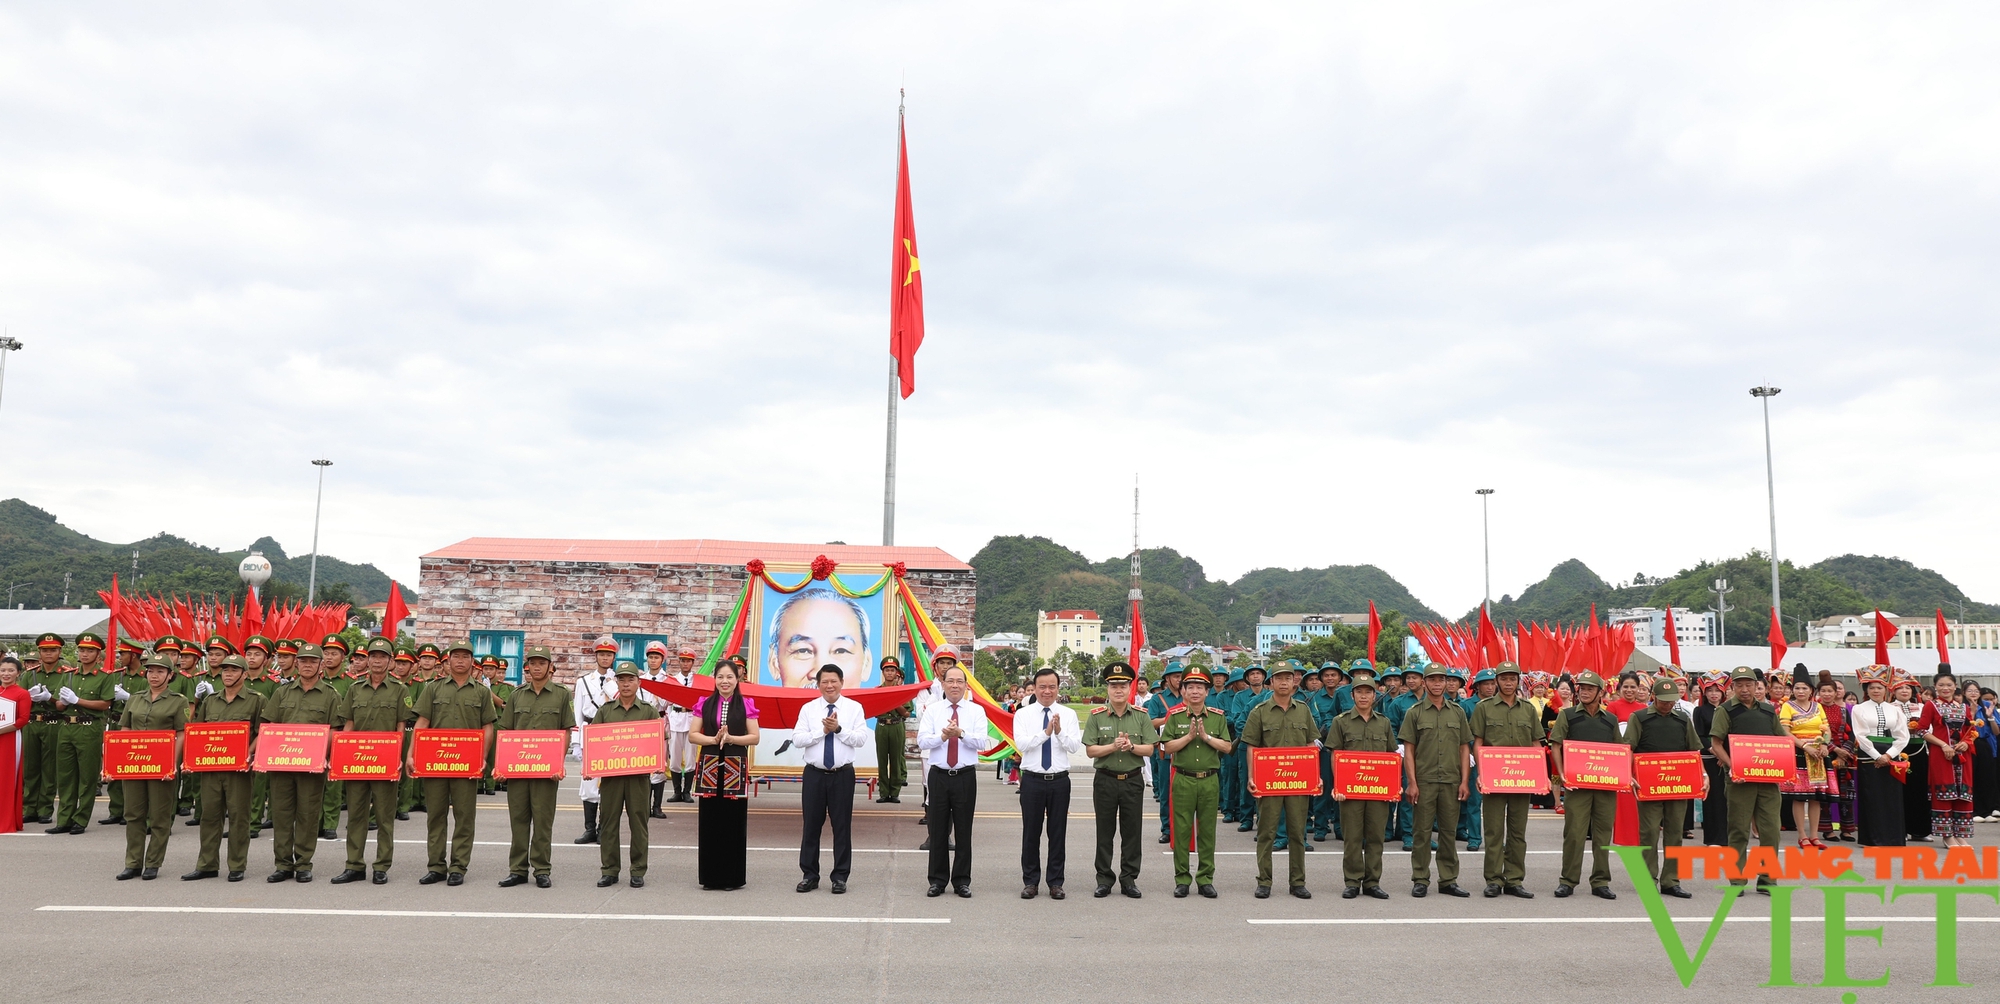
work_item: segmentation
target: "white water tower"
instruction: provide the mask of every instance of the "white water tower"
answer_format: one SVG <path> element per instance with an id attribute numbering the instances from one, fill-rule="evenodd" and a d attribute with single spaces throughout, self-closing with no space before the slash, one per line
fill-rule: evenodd
<path id="1" fill-rule="evenodd" d="M 261 587 L 272 577 L 272 564 L 259 551 L 252 551 L 239 565 L 239 577 L 250 589 L 253 595 L 261 601 Z"/>

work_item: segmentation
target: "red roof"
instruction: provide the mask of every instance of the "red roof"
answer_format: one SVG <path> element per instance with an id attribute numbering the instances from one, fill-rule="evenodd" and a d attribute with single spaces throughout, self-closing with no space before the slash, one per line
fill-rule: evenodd
<path id="1" fill-rule="evenodd" d="M 1045 620 L 1100 620 L 1099 614 L 1091 610 L 1073 610 L 1045 611 Z"/>
<path id="2" fill-rule="evenodd" d="M 753 558 L 775 563 L 807 564 L 821 554 L 841 563 L 888 565 L 901 561 L 914 570 L 969 571 L 972 566 L 935 547 L 871 546 L 753 542 L 705 539 L 656 540 L 596 540 L 474 537 L 421 556 L 425 558 L 539 562 L 554 561 L 684 565 L 744 565 Z"/>

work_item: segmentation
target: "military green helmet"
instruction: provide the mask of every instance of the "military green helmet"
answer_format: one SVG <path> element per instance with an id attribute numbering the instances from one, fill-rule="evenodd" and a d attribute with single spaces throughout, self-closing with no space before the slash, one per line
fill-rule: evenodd
<path id="1" fill-rule="evenodd" d="M 1742 680 L 1759 681 L 1761 677 L 1758 671 L 1748 666 L 1739 666 L 1732 671 L 1730 677 L 1731 681 Z"/>
<path id="2" fill-rule="evenodd" d="M 1671 678 L 1663 676 L 1655 680 L 1652 689 L 1652 695 L 1656 698 L 1678 698 L 1680 692 L 1678 684 Z"/>
<path id="3" fill-rule="evenodd" d="M 1518 675 L 1522 672 L 1521 668 L 1518 663 L 1510 660 L 1499 663 L 1492 671 L 1496 677 L 1512 673 Z"/>
<path id="4" fill-rule="evenodd" d="M 526 647 L 524 660 L 540 659 L 553 662 L 552 649 L 547 645 L 532 645 Z"/>
<path id="5" fill-rule="evenodd" d="M 1574 686 L 1594 686 L 1602 689 L 1605 685 L 1605 681 L 1599 674 L 1594 671 L 1587 670 L 1574 677 Z"/>

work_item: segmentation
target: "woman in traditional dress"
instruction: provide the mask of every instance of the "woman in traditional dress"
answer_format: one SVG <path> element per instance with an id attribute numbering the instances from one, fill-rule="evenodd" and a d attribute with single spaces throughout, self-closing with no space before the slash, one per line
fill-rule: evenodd
<path id="1" fill-rule="evenodd" d="M 688 740 L 701 748 L 696 765 L 695 797 L 698 803 L 698 884 L 706 890 L 734 890 L 746 884 L 747 826 L 747 749 L 757 746 L 761 735 L 755 703 L 739 694 L 740 669 L 724 661 L 714 669 L 715 692 L 697 702 Z"/>
<path id="2" fill-rule="evenodd" d="M 1996 708 L 1994 691 L 1977 687 L 1975 683 L 1968 681 L 1966 700 L 1979 727 L 1973 755 L 1974 818 L 1991 820 L 2000 812 L 2000 708 Z"/>
<path id="3" fill-rule="evenodd" d="M 1827 761 L 1831 746 L 1830 728 L 1826 710 L 1815 698 L 1813 685 L 1804 665 L 1800 664 L 1795 669 L 1789 698 L 1778 705 L 1778 721 L 1795 745 L 1796 769 L 1791 780 L 1781 783 L 1780 788 L 1784 801 L 1789 804 L 1799 847 L 1825 847 L 1818 835 L 1819 808 L 1827 799 L 1831 779 Z"/>
<path id="4" fill-rule="evenodd" d="M 1934 699 L 1926 705 L 1912 732 L 1921 735 L 1930 748 L 1928 771 L 1933 833 L 1942 838 L 1947 846 L 1970 846 L 1973 835 L 1973 764 L 1971 752 L 1977 729 L 1966 703 L 1958 699 L 1956 678 L 1942 673 L 1934 682 Z"/>
<path id="5" fill-rule="evenodd" d="M 1906 833 L 1909 840 L 1922 843 L 1933 843 L 1933 832 L 1928 767 L 1931 756 L 1927 743 L 1913 740 L 1906 751 L 1909 761 L 1909 770 L 1903 786 L 1903 803 Z M 1893 700 L 1903 712 L 1909 729 L 1914 733 L 1928 703 L 1912 678 L 1902 671 L 1891 669 L 1889 691 Z"/>
<path id="6" fill-rule="evenodd" d="M 1708 795 L 1702 802 L 1702 843 L 1709 846 L 1728 846 L 1726 773 L 1713 753 L 1710 731 L 1716 711 L 1725 698 L 1730 686 L 1728 673 L 1713 670 L 1700 679 L 1700 701 L 1692 717 L 1701 743 L 1702 762 L 1708 781 Z"/>
<path id="7" fill-rule="evenodd" d="M 1832 840 L 1853 842 L 1857 839 L 1856 746 L 1843 687 L 1825 670 L 1820 670 L 1816 696 L 1825 713 L 1829 728 L 1829 797 L 1826 820 L 1822 824 L 1822 828 Z"/>
<path id="8" fill-rule="evenodd" d="M 22 768 L 22 726 L 27 720 L 31 704 L 30 694 L 18 684 L 21 667 L 19 660 L 10 653 L 0 658 L 0 833 L 16 832 L 22 829 L 25 774 Z"/>
<path id="9" fill-rule="evenodd" d="M 1858 672 L 1866 700 L 1853 705 L 1848 717 L 1856 742 L 1859 764 L 1856 775 L 1859 844 L 1866 846 L 1905 846 L 1906 836 L 1903 783 L 1897 774 L 1908 769 L 1909 760 L 1903 755 L 1911 737 L 1900 704 L 1886 700 L 1893 670 L 1885 666 L 1870 666 Z"/>

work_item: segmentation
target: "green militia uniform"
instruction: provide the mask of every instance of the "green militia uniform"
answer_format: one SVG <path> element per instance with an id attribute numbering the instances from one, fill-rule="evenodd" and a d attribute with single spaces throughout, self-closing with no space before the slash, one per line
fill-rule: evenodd
<path id="1" fill-rule="evenodd" d="M 169 690 L 183 696 L 191 709 L 202 697 L 197 691 L 202 683 L 208 683 L 212 689 L 219 689 L 218 680 L 211 677 L 205 662 L 198 659 L 192 672 L 184 675 L 176 670 L 169 682 Z M 201 788 L 199 777 L 186 771 L 178 774 L 177 814 L 190 816 L 186 825 L 199 825 L 201 806 L 199 797 Z"/>
<path id="2" fill-rule="evenodd" d="M 346 782 L 329 778 L 326 783 L 319 823 L 320 835 L 330 838 L 337 836 L 341 810 L 346 801 Z M 323 673 L 321 685 L 330 686 L 343 701 L 355 681 L 346 674 L 353 664 L 344 656 L 337 675 L 330 677 Z"/>
<path id="3" fill-rule="evenodd" d="M 100 821 L 105 824 L 122 824 L 124 812 L 124 785 L 120 782 L 113 782 L 108 785 L 109 806 L 107 819 Z M 118 674 L 117 682 L 123 685 L 129 694 L 135 695 L 145 692 L 149 689 L 144 676 L 143 664 L 136 661 L 130 669 Z M 114 731 L 118 729 L 117 723 L 122 717 L 127 700 L 116 700 L 108 718 L 107 731 Z"/>
<path id="4" fill-rule="evenodd" d="M 1142 859 L 1141 825 L 1147 760 L 1132 752 L 1115 751 L 1095 759 L 1092 797 L 1096 823 L 1095 871 L 1098 888 L 1108 888 L 1116 878 L 1121 888 L 1135 891 Z M 1081 727 L 1081 742 L 1087 746 L 1112 745 L 1123 732 L 1135 746 L 1157 743 L 1157 733 L 1146 710 L 1130 705 L 1122 715 L 1113 715 L 1106 706 L 1094 707 Z M 1115 875 L 1112 866 L 1113 835 L 1121 835 L 1118 867 Z"/>
<path id="5" fill-rule="evenodd" d="M 200 829 L 200 845 L 195 872 L 214 874 L 219 870 L 221 845 L 226 822 L 228 842 L 227 863 L 232 879 L 246 871 L 249 841 L 255 830 L 255 820 L 252 814 L 252 772 L 247 763 L 241 771 L 211 771 L 198 774 L 203 803 L 207 808 Z M 233 701 L 228 699 L 221 688 L 207 695 L 195 705 L 193 722 L 247 722 L 254 740 L 262 719 L 266 700 L 246 683 Z"/>
<path id="6" fill-rule="evenodd" d="M 56 825 L 69 827 L 75 833 L 82 833 L 91 821 L 100 782 L 103 737 L 111 709 L 93 710 L 76 704 L 60 708 L 57 735 L 57 804 Z M 49 688 L 58 692 L 65 685 L 82 701 L 113 702 L 120 677 L 101 669 L 89 673 L 78 669 L 62 677 L 59 684 Z"/>
<path id="7" fill-rule="evenodd" d="M 619 830 L 621 809 L 630 821 L 630 877 L 635 885 L 641 884 L 648 868 L 650 775 L 641 773 L 600 778 L 599 839 L 602 877 L 616 878 L 620 871 Z M 657 707 L 635 697 L 632 707 L 626 708 L 615 698 L 599 708 L 590 724 L 600 724 L 652 720 L 660 717 Z"/>
<path id="8" fill-rule="evenodd" d="M 462 877 L 467 869 L 474 842 L 477 778 L 423 777 L 423 797 L 427 818 L 428 872 Z M 414 711 L 431 729 L 485 729 L 498 719 L 491 692 L 481 681 L 470 679 L 462 685 L 448 677 L 428 684 L 416 701 Z M 446 838 L 448 822 L 451 827 L 448 848 Z"/>
<path id="9" fill-rule="evenodd" d="M 1406 712 L 1399 737 L 1407 747 L 1417 789 L 1414 795 L 1412 868 L 1413 886 L 1426 888 L 1431 880 L 1432 830 L 1437 829 L 1438 880 L 1445 885 L 1456 884 L 1459 871 L 1455 835 L 1460 807 L 1457 787 L 1469 777 L 1463 754 L 1470 739 L 1470 725 L 1462 706 L 1447 695 L 1439 706 L 1426 697 Z"/>
<path id="10" fill-rule="evenodd" d="M 28 719 L 23 728 L 22 764 L 25 777 L 24 822 L 54 822 L 57 787 L 57 741 L 62 715 L 57 711 L 55 695 L 69 670 L 59 665 L 52 671 L 44 670 L 40 661 L 33 663 L 34 668 L 20 674 L 18 685 L 25 690 L 40 685 L 50 692 L 50 698 L 32 702 Z"/>
<path id="11" fill-rule="evenodd" d="M 1484 878 L 1490 893 L 1496 885 L 1508 890 L 1521 889 L 1526 877 L 1527 825 L 1532 794 L 1524 793 L 1487 793 L 1482 807 L 1484 847 Z M 1470 719 L 1471 735 L 1486 747 L 1534 747 L 1539 751 L 1544 732 L 1539 707 L 1519 694 L 1511 705 L 1497 695 L 1477 703 Z"/>
<path id="12" fill-rule="evenodd" d="M 415 715 L 414 710 L 416 702 L 425 688 L 425 681 L 416 679 L 413 673 L 410 678 L 399 681 L 406 686 L 405 700 L 409 713 L 404 718 L 402 749 L 403 758 L 407 761 L 412 746 Z M 401 783 L 396 815 L 400 818 L 406 818 L 413 809 L 422 803 L 423 779 L 405 775 Z"/>
<path id="13" fill-rule="evenodd" d="M 552 828 L 560 782 L 554 778 L 512 778 L 506 784 L 511 831 L 509 875 L 549 876 L 551 869 Z M 574 727 L 573 696 L 568 689 L 551 681 L 539 693 L 526 683 L 515 688 L 499 718 L 500 730 L 567 730 Z"/>
<path id="14" fill-rule="evenodd" d="M 878 715 L 874 731 L 881 802 L 895 802 L 899 800 L 899 792 L 907 785 L 907 753 L 908 737 L 906 724 L 914 704 L 907 703 Z"/>
<path id="15" fill-rule="evenodd" d="M 1149 768 L 1152 772 L 1153 796 L 1158 807 L 1159 827 L 1159 843 L 1167 843 L 1170 839 L 1171 814 L 1170 799 L 1172 773 L 1169 757 L 1156 748 L 1154 756 L 1150 759 Z M 1170 693 L 1163 682 L 1160 688 L 1149 695 L 1142 707 L 1155 724 L 1156 733 L 1164 725 L 1170 709 L 1180 705 L 1179 695 Z"/>
<path id="16" fill-rule="evenodd" d="M 1281 820 L 1288 835 L 1288 886 L 1295 891 L 1305 887 L 1306 828 L 1311 795 L 1267 795 L 1256 799 L 1258 887 L 1271 887 L 1273 874 L 1272 853 Z M 1244 745 L 1244 774 L 1245 796 L 1249 797 L 1249 762 L 1251 748 L 1301 747 L 1311 749 L 1319 736 L 1310 708 L 1295 694 L 1286 706 L 1280 709 L 1274 696 L 1252 708 L 1247 715 L 1239 737 Z M 1317 756 L 1312 769 L 1317 770 Z"/>
<path id="17" fill-rule="evenodd" d="M 1390 802 L 1349 798 L 1337 803 L 1343 831 L 1343 867 L 1345 886 L 1349 889 L 1378 889 L 1381 881 L 1383 851 L 1388 822 L 1393 806 Z M 1376 709 L 1365 720 L 1357 709 L 1351 709 L 1335 716 L 1325 733 L 1324 742 L 1330 750 L 1387 753 L 1396 751 L 1397 741 L 1393 727 L 1385 714 Z"/>
<path id="18" fill-rule="evenodd" d="M 261 830 L 270 828 L 269 783 L 268 774 L 261 772 L 252 772 L 252 790 L 251 813 L 252 827 L 250 835 L 253 839 L 261 835 Z M 267 666 L 264 677 L 246 679 L 245 688 L 262 696 L 267 707 L 279 684 L 271 675 L 271 669 Z"/>
<path id="19" fill-rule="evenodd" d="M 367 836 L 371 822 L 377 827 L 376 855 L 373 868 L 376 875 L 385 877 L 393 862 L 396 820 L 402 761 L 399 757 L 396 772 L 380 780 L 345 782 L 345 791 L 348 808 L 345 871 L 360 872 L 365 868 Z M 351 724 L 356 732 L 386 733 L 400 737 L 409 712 L 405 699 L 405 686 L 387 676 L 379 687 L 365 678 L 351 684 L 336 713 L 336 725 L 343 727 Z"/>
<path id="20" fill-rule="evenodd" d="M 274 872 L 269 881 L 280 881 L 299 874 L 309 877 L 317 844 L 327 774 L 323 772 L 273 771 L 268 773 L 273 826 Z M 341 699 L 335 690 L 319 681 L 309 690 L 296 681 L 277 688 L 266 709 L 265 722 L 276 724 L 332 725 Z"/>
<path id="21" fill-rule="evenodd" d="M 1669 857 L 1663 864 L 1659 859 L 1659 846 L 1681 847 L 1690 800 L 1663 800 L 1637 802 L 1640 839 L 1645 847 L 1644 856 L 1649 872 L 1663 891 L 1679 889 L 1678 863 Z M 1686 712 L 1674 707 L 1664 714 L 1649 706 L 1633 713 L 1627 723 L 1625 739 L 1635 754 L 1682 752 L 1700 752 L 1701 747 L 1695 726 Z"/>
<path id="22" fill-rule="evenodd" d="M 480 795 L 496 794 L 496 784 L 493 776 L 497 749 L 497 744 L 487 743 L 484 769 L 479 788 Z M 496 711 L 504 709 L 515 685 L 504 681 L 487 684 L 493 695 Z M 504 790 L 506 785 L 501 781 L 497 788 Z"/>
<path id="23" fill-rule="evenodd" d="M 1219 797 L 1219 772 L 1222 754 L 1204 742 L 1195 739 L 1170 757 L 1171 780 L 1169 794 L 1176 887 L 1185 887 L 1192 880 L 1203 885 L 1212 884 L 1214 869 L 1214 844 Z M 1160 738 L 1168 742 L 1190 734 L 1194 723 L 1190 711 L 1184 706 L 1168 716 Z M 1210 737 L 1233 744 L 1233 735 L 1223 713 L 1204 706 L 1204 727 Z M 1190 872 L 1190 852 L 1197 856 L 1196 869 Z"/>
<path id="24" fill-rule="evenodd" d="M 175 783 L 172 779 L 124 781 L 127 814 L 125 867 L 129 870 L 142 868 L 155 871 L 163 865 L 175 811 Z M 184 697 L 169 690 L 156 699 L 148 692 L 134 693 L 120 719 L 120 730 L 183 732 L 189 717 L 188 703 Z"/>
<path id="25" fill-rule="evenodd" d="M 1559 886 L 1573 888 L 1579 884 L 1584 846 L 1587 839 L 1594 846 L 1590 884 L 1593 890 L 1609 888 L 1612 877 L 1609 861 L 1609 849 L 1614 833 L 1617 791 L 1565 787 L 1563 802 L 1565 818 Z M 1624 740 L 1615 716 L 1601 705 L 1595 714 L 1587 713 L 1582 706 L 1568 707 L 1558 714 L 1550 731 L 1550 742 L 1559 745 L 1566 741 L 1622 744 Z"/>
<path id="26" fill-rule="evenodd" d="M 1761 846 L 1775 848 L 1779 845 L 1781 797 L 1778 784 L 1769 782 L 1741 782 L 1731 779 L 1726 781 L 1728 833 L 1729 846 L 1736 851 L 1739 869 L 1747 863 L 1749 842 L 1753 826 Z M 1727 743 L 1727 736 L 1739 734 L 1782 736 L 1786 734 L 1779 722 L 1773 705 L 1760 701 L 1747 705 L 1740 703 L 1733 695 L 1716 708 L 1710 732 L 1713 738 Z M 1768 875 L 1758 875 L 1758 887 L 1775 885 Z"/>

